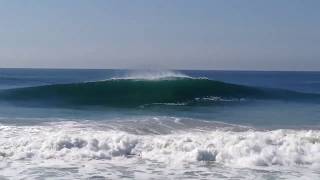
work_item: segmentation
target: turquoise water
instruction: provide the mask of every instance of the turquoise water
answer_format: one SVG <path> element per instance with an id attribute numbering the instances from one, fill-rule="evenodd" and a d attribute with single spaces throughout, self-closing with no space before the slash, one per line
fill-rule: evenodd
<path id="1" fill-rule="evenodd" d="M 320 72 L 274 72 L 244 71 L 163 71 L 129 70 L 74 70 L 36 69 L 0 69 L 0 157 L 1 161 L 0 172 L 4 178 L 24 177 L 34 179 L 48 177 L 63 179 L 78 178 L 135 178 L 139 179 L 185 178 L 253 179 L 289 179 L 300 178 L 313 179 L 319 177 L 320 157 Z"/>

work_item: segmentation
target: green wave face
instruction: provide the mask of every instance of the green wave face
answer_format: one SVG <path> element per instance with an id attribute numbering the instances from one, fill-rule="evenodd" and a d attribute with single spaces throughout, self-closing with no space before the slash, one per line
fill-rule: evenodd
<path id="1" fill-rule="evenodd" d="M 137 106 L 146 104 L 161 103 L 191 103 L 200 98 L 217 97 L 227 99 L 235 98 L 272 99 L 301 98 L 309 98 L 309 95 L 287 91 L 273 90 L 269 90 L 245 86 L 230 84 L 222 82 L 205 79 L 177 78 L 176 79 L 164 80 L 157 80 L 153 81 L 147 80 L 134 80 L 126 79 L 110 80 L 94 82 L 67 84 L 42 86 L 7 90 L 0 93 L 0 99 L 6 101 L 22 103 L 39 103 L 65 105 L 81 105 L 124 106 Z"/>

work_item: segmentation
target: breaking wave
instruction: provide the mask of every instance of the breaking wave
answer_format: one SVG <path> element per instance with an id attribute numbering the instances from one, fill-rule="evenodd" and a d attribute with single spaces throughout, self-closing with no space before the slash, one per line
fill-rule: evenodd
<path id="1" fill-rule="evenodd" d="M 149 104 L 178 104 L 191 105 L 204 103 L 208 103 L 234 101 L 240 101 L 244 99 L 270 99 L 293 100 L 320 100 L 319 95 L 301 93 L 283 90 L 257 88 L 215 81 L 203 78 L 192 78 L 181 74 L 171 73 L 160 74 L 151 76 L 144 75 L 116 78 L 102 81 L 78 83 L 49 85 L 34 87 L 12 89 L 0 91 L 0 100 L 25 104 L 37 103 L 82 106 L 98 105 L 101 106 L 139 106 Z"/>

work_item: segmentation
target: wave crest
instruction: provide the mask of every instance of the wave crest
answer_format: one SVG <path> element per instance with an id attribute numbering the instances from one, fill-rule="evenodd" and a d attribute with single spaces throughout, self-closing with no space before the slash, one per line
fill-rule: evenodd
<path id="1" fill-rule="evenodd" d="M 138 72 L 131 72 L 124 76 L 111 78 L 111 80 L 154 80 L 171 80 L 185 78 L 193 78 L 189 76 L 181 73 L 180 72 L 168 71 L 140 71 Z"/>

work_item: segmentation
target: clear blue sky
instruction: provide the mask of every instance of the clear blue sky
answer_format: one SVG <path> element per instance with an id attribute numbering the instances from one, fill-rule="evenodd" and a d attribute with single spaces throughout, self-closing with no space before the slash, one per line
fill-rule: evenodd
<path id="1" fill-rule="evenodd" d="M 0 67 L 40 67 L 63 68 L 149 68 L 180 69 L 229 69 L 252 70 L 320 70 L 320 0 L 314 0 L 152 0 L 52 0 L 0 0 Z"/>

